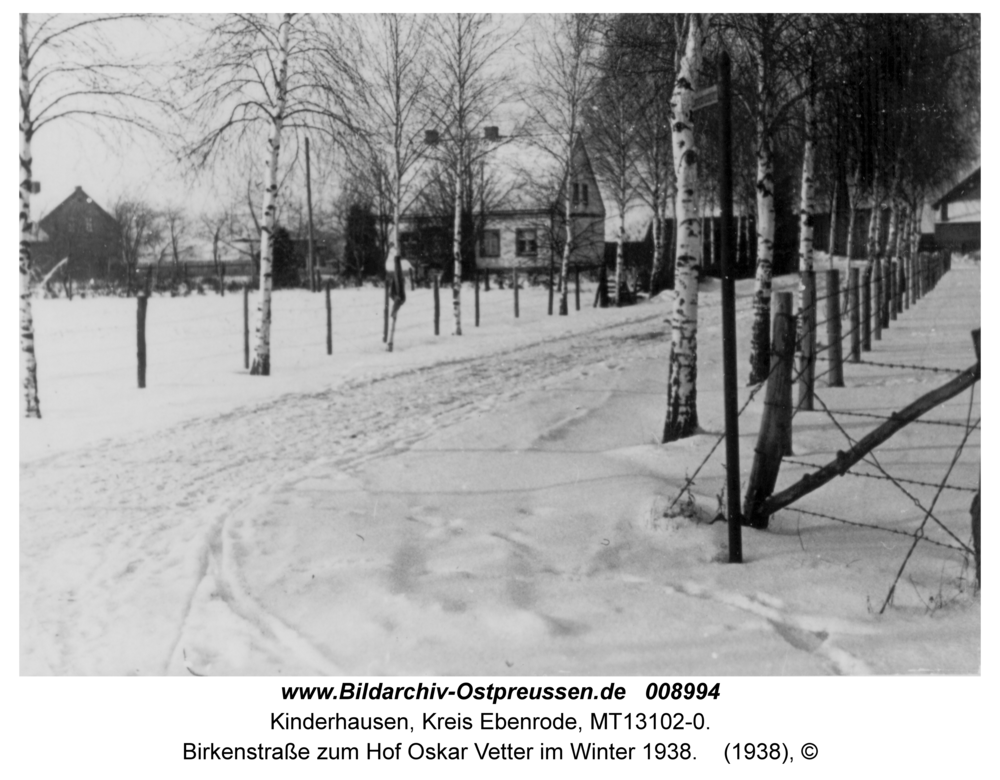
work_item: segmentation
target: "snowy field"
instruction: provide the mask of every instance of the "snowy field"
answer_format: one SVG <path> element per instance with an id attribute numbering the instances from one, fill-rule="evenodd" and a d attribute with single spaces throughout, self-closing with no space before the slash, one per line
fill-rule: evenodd
<path id="1" fill-rule="evenodd" d="M 770 531 L 743 530 L 745 565 L 725 564 L 726 524 L 714 521 L 724 480 L 722 446 L 676 503 L 686 479 L 715 445 L 723 426 L 718 281 L 703 286 L 699 338 L 699 435 L 670 445 L 658 444 L 665 410 L 669 296 L 621 309 L 592 309 L 593 288 L 585 288 L 580 312 L 549 318 L 545 290 L 523 289 L 516 321 L 511 290 L 482 292 L 481 327 L 474 327 L 471 287 L 463 291 L 463 337 L 451 336 L 450 297 L 442 290 L 441 336 L 433 336 L 431 291 L 414 290 L 400 313 L 394 354 L 383 351 L 381 290 L 334 290 L 334 355 L 326 356 L 324 296 L 295 291 L 275 293 L 271 378 L 249 377 L 243 367 L 242 295 L 155 297 L 149 302 L 147 389 L 136 389 L 135 299 L 36 300 L 34 304 L 42 420 L 22 421 L 20 436 L 20 670 L 33 675 L 546 674 L 762 675 L 976 673 L 980 670 L 980 609 L 964 554 L 922 542 L 911 557 L 888 610 L 877 614 L 913 540 L 785 509 L 772 519 Z M 963 370 L 975 361 L 970 332 L 980 324 L 979 265 L 957 263 L 934 290 L 898 317 L 865 360 Z M 889 481 L 847 476 L 806 497 L 796 508 L 912 533 L 937 491 L 907 482 L 908 497 Z M 823 403 L 840 412 L 888 415 L 953 376 L 911 369 L 845 365 L 845 388 L 817 387 Z M 914 424 L 875 451 L 880 465 L 895 477 L 936 484 L 943 479 L 964 433 L 961 427 Z M 822 465 L 849 444 L 821 410 L 795 416 L 794 459 Z M 933 512 L 964 544 L 969 540 L 970 491 L 943 490 Z M 737 287 L 741 405 L 746 401 L 751 280 Z M 979 481 L 980 433 L 970 436 L 947 481 L 973 488 Z M 741 475 L 746 482 L 762 408 L 760 392 L 741 416 Z M 930 412 L 929 419 L 961 423 L 980 414 L 979 387 Z M 842 430 L 856 440 L 879 422 L 875 418 L 840 415 Z M 785 464 L 779 490 L 810 469 Z M 955 545 L 939 525 L 929 524 L 929 539 Z M 796 279 L 784 276 L 775 289 L 794 289 Z"/>

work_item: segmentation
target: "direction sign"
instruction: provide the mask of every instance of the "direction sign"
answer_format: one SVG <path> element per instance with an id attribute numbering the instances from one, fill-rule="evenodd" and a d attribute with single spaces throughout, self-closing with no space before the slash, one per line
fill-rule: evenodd
<path id="1" fill-rule="evenodd" d="M 718 84 L 699 90 L 695 92 L 692 110 L 695 111 L 714 105 L 718 102 Z"/>

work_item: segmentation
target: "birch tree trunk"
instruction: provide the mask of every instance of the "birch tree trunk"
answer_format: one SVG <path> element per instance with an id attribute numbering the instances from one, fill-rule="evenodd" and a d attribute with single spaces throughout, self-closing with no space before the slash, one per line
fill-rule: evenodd
<path id="1" fill-rule="evenodd" d="M 805 108 L 803 164 L 802 169 L 800 201 L 799 258 L 798 334 L 796 350 L 800 374 L 808 377 L 810 405 L 805 408 L 811 409 L 811 391 L 813 370 L 814 348 L 806 345 L 815 344 L 815 336 L 809 333 L 817 319 L 815 311 L 807 312 L 806 306 L 815 307 L 815 288 L 807 289 L 806 277 L 814 271 L 815 160 L 817 133 L 815 104 L 810 77 Z"/>
<path id="2" fill-rule="evenodd" d="M 772 278 L 775 216 L 773 180 L 773 160 L 770 139 L 763 120 L 758 118 L 757 178 L 756 189 L 757 211 L 757 260 L 753 306 L 754 315 L 751 338 L 750 371 L 749 385 L 758 384 L 766 379 L 770 366 L 770 309 Z"/>
<path id="3" fill-rule="evenodd" d="M 30 281 L 31 264 L 30 243 L 31 235 L 30 204 L 32 167 L 31 146 L 32 127 L 30 109 L 31 98 L 28 69 L 29 65 L 27 27 L 27 14 L 20 14 L 20 79 L 19 83 L 20 99 L 20 123 L 19 218 L 20 240 L 19 254 L 20 300 L 20 339 L 21 373 L 25 418 L 41 418 L 37 381 L 37 365 L 35 356 Z"/>
<path id="4" fill-rule="evenodd" d="M 457 165 L 455 175 L 455 202 L 454 223 L 453 254 L 454 270 L 452 284 L 453 308 L 453 335 L 461 336 L 461 304 L 460 297 L 461 293 L 462 273 L 461 241 L 462 237 L 461 225 L 462 179 L 461 148 L 457 155 Z"/>
<path id="5" fill-rule="evenodd" d="M 572 218 L 572 187 L 574 176 L 573 153 L 574 139 L 572 129 L 569 135 L 569 142 L 567 148 L 567 172 L 565 193 L 565 213 L 566 217 L 565 238 L 560 269 L 560 293 L 559 312 L 560 316 L 568 316 L 568 276 L 569 264 L 574 238 Z"/>
<path id="6" fill-rule="evenodd" d="M 622 288 L 624 265 L 624 250 L 623 250 L 626 232 L 625 226 L 624 204 L 619 203 L 619 215 L 618 238 L 616 253 L 615 280 L 616 288 L 614 305 L 619 308 L 622 304 Z"/>
<path id="7" fill-rule="evenodd" d="M 250 374 L 265 376 L 270 375 L 270 348 L 271 302 L 273 256 L 273 242 L 278 184 L 278 164 L 287 93 L 287 79 L 291 14 L 284 14 L 279 29 L 280 60 L 276 88 L 276 111 L 272 119 L 272 135 L 270 141 L 270 155 L 268 171 L 268 185 L 265 189 L 261 232 L 260 291 L 257 320 L 257 342 Z"/>
<path id="8" fill-rule="evenodd" d="M 871 212 L 868 226 L 867 249 L 866 249 L 868 261 L 872 262 L 879 257 L 882 212 L 881 203 L 881 195 L 877 182 L 873 188 Z"/>
<path id="9" fill-rule="evenodd" d="M 799 263 L 799 276 L 798 321 L 800 330 L 799 346 L 803 343 L 801 328 L 806 323 L 805 312 L 805 275 L 814 270 L 814 226 L 815 204 L 815 181 L 814 176 L 817 130 L 814 98 L 810 92 L 805 105 L 805 128 L 800 200 Z"/>
<path id="10" fill-rule="evenodd" d="M 846 246 L 845 250 L 848 258 L 848 267 L 850 268 L 851 263 L 855 249 L 855 239 L 854 237 L 856 224 L 857 196 L 855 189 L 849 185 L 847 189 L 848 201 L 848 230 Z"/>
<path id="11" fill-rule="evenodd" d="M 698 431 L 696 395 L 697 360 L 698 274 L 701 261 L 701 245 L 697 172 L 698 158 L 692 121 L 693 98 L 700 65 L 702 43 L 708 15 L 688 14 L 685 50 L 680 60 L 671 102 L 672 116 L 672 144 L 678 196 L 676 204 L 677 255 L 674 284 L 675 292 L 671 324 L 671 348 L 668 381 L 667 412 L 663 436 L 664 443 L 692 435 Z"/>

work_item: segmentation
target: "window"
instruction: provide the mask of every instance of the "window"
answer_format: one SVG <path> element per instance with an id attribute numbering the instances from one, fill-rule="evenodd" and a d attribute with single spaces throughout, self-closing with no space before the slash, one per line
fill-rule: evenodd
<path id="1" fill-rule="evenodd" d="M 93 217 L 87 216 L 85 219 L 85 230 L 89 233 L 93 233 L 94 227 L 93 221 Z"/>
<path id="2" fill-rule="evenodd" d="M 534 256 L 538 254 L 537 235 L 537 229 L 518 229 L 516 232 L 516 254 L 519 256 Z"/>
<path id="3" fill-rule="evenodd" d="M 400 244 L 399 251 L 402 258 L 417 258 L 420 254 L 419 238 L 415 232 L 400 232 Z"/>
<path id="4" fill-rule="evenodd" d="M 582 184 L 582 205 L 587 206 L 589 202 L 589 198 L 588 185 L 586 184 Z"/>
<path id="5" fill-rule="evenodd" d="M 480 255 L 482 257 L 500 257 L 500 230 L 484 230 L 483 232 Z"/>
<path id="6" fill-rule="evenodd" d="M 589 193 L 588 184 L 584 183 L 585 184 L 574 183 L 572 189 L 572 199 L 573 205 L 578 205 L 582 203 L 583 206 L 587 206 L 589 201 Z"/>
<path id="7" fill-rule="evenodd" d="M 575 205 L 579 203 L 580 190 L 580 186 L 578 183 L 574 183 L 572 187 L 572 203 Z"/>

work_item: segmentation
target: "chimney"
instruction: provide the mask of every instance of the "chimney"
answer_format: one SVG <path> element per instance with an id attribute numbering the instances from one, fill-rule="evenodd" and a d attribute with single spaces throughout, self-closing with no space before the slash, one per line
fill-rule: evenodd
<path id="1" fill-rule="evenodd" d="M 484 136 L 485 140 L 490 141 L 496 141 L 500 139 L 499 132 L 499 128 L 496 126 L 488 126 L 484 128 Z"/>
<path id="2" fill-rule="evenodd" d="M 438 144 L 439 140 L 439 135 L 438 131 L 434 130 L 425 130 L 425 136 L 424 143 L 427 145 L 434 145 Z"/>

